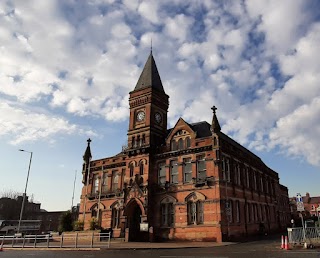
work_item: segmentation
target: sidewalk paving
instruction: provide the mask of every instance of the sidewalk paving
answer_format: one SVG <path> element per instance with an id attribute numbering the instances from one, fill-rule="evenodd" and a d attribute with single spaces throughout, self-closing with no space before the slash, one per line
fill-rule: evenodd
<path id="1" fill-rule="evenodd" d="M 111 241 L 110 246 L 110 247 L 105 249 L 117 250 L 128 249 L 173 249 L 186 248 L 196 248 L 213 247 L 224 246 L 236 244 L 238 243 L 234 242 L 224 242 L 220 243 L 214 242 L 164 242 L 115 242 Z"/>

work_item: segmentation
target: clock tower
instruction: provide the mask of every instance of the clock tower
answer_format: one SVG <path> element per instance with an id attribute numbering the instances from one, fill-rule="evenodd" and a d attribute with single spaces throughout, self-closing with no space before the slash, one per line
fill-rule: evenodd
<path id="1" fill-rule="evenodd" d="M 161 145 L 164 141 L 167 131 L 167 122 L 168 102 L 169 96 L 165 93 L 155 61 L 151 51 L 138 81 L 134 89 L 130 94 L 129 102 L 130 108 L 130 117 L 128 135 L 128 144 L 129 154 L 134 154 L 134 150 L 138 150 L 138 154 L 140 149 L 147 151 Z"/>

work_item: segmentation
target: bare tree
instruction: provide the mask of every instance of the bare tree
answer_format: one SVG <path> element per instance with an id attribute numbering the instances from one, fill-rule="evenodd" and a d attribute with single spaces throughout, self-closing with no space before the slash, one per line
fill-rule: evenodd
<path id="1" fill-rule="evenodd" d="M 3 190 L 0 194 L 0 198 L 4 198 L 17 199 L 18 196 L 22 196 L 22 193 L 15 191 L 11 189 L 7 190 Z"/>

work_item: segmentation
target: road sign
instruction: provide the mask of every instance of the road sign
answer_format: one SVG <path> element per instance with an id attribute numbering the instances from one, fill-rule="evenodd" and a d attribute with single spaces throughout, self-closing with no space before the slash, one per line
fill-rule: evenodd
<path id="1" fill-rule="evenodd" d="M 304 206 L 301 194 L 299 192 L 296 196 L 296 201 L 297 211 L 304 211 Z"/>

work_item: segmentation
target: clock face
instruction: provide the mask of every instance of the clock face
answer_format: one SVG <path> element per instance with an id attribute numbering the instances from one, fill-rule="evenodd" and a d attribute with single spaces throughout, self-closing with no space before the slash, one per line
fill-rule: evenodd
<path id="1" fill-rule="evenodd" d="M 142 111 L 141 111 L 137 113 L 137 121 L 140 122 L 144 120 L 145 118 L 145 113 Z"/>
<path id="2" fill-rule="evenodd" d="M 160 124 L 162 120 L 162 117 L 160 113 L 158 112 L 155 113 L 155 118 L 156 122 Z"/>

